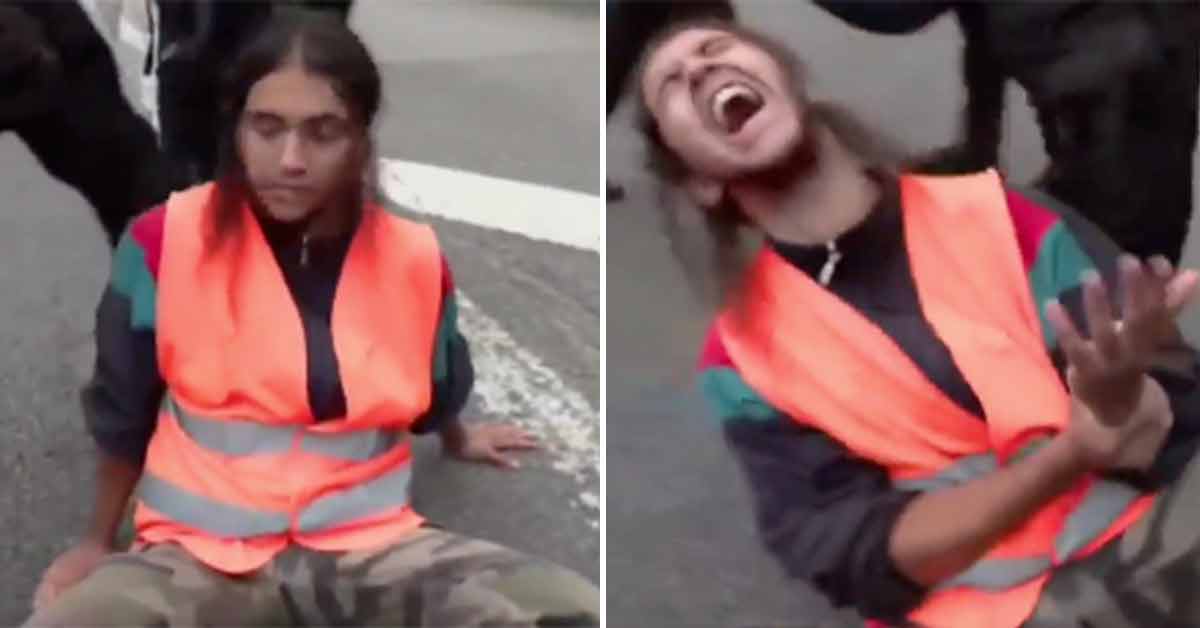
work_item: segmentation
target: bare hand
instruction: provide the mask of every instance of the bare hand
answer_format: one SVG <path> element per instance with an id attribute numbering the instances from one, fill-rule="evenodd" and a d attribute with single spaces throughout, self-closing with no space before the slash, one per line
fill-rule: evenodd
<path id="1" fill-rule="evenodd" d="M 69 549 L 58 557 L 45 571 L 35 593 L 33 606 L 35 611 L 43 609 L 52 603 L 59 595 L 91 574 L 95 569 L 112 551 L 109 547 L 97 542 L 84 540 Z"/>
<path id="2" fill-rule="evenodd" d="M 1167 395 L 1159 384 L 1147 376 L 1141 387 L 1142 393 L 1132 413 L 1122 422 L 1104 422 L 1087 406 L 1077 398 L 1072 397 L 1071 417 L 1064 434 L 1082 469 L 1088 471 L 1115 470 L 1144 470 L 1150 467 L 1162 446 L 1173 422 L 1173 416 Z"/>
<path id="3" fill-rule="evenodd" d="M 1154 353 L 1174 337 L 1175 319 L 1186 304 L 1195 296 L 1200 277 L 1192 270 L 1176 271 L 1164 257 L 1151 258 L 1148 268 L 1128 254 L 1119 260 L 1125 317 L 1118 323 L 1114 318 L 1108 291 L 1098 274 L 1090 272 L 1084 277 L 1084 304 L 1090 339 L 1084 340 L 1060 302 L 1052 301 L 1045 310 L 1068 362 L 1067 377 L 1073 396 L 1085 404 L 1104 423 L 1119 423 L 1128 419 L 1142 399 L 1146 370 Z"/>
<path id="4" fill-rule="evenodd" d="M 510 469 L 519 468 L 519 463 L 514 459 L 504 455 L 505 451 L 534 450 L 539 448 L 536 438 L 523 429 L 515 425 L 502 423 L 483 424 L 464 426 L 465 433 L 460 445 L 450 453 L 463 460 L 487 463 Z"/>

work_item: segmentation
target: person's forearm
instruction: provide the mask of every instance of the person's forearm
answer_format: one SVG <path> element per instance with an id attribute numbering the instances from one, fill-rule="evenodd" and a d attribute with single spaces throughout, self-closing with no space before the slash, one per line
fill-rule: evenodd
<path id="1" fill-rule="evenodd" d="M 131 461 L 100 452 L 98 464 L 96 495 L 93 513 L 86 535 L 86 539 L 108 546 L 112 546 L 125 513 L 129 498 L 142 473 L 142 468 Z"/>
<path id="2" fill-rule="evenodd" d="M 1003 536 L 1027 520 L 1049 501 L 1069 489 L 1084 474 L 1084 469 L 1063 438 L 1057 437 L 1035 453 L 1009 466 L 962 485 L 921 495 L 912 501 L 898 519 L 890 538 L 890 552 L 897 567 L 913 581 L 925 586 L 932 586 L 964 570 L 980 558 Z"/>

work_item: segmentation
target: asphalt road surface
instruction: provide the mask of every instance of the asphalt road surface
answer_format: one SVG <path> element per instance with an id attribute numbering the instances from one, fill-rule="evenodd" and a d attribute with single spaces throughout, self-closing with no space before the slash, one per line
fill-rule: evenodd
<path id="1" fill-rule="evenodd" d="M 424 211 L 418 216 L 435 224 L 464 299 L 461 327 L 472 343 L 479 381 L 469 412 L 471 420 L 518 420 L 545 439 L 547 448 L 514 474 L 447 461 L 439 455 L 436 439 L 420 441 L 414 499 L 419 510 L 455 531 L 486 537 L 560 562 L 599 582 L 600 256 L 603 224 L 600 212 L 600 7 L 522 2 L 360 0 L 351 21 L 377 56 L 384 72 L 387 106 L 378 127 L 378 151 L 391 178 L 385 190 Z M 82 531 L 92 501 L 93 446 L 83 429 L 77 396 L 93 360 L 93 313 L 109 268 L 109 253 L 82 197 L 47 176 L 15 136 L 0 137 L 0 260 L 0 477 L 4 478 L 0 496 L 0 626 L 24 621 L 33 588 L 44 567 Z M 131 101 L 142 102 L 138 28 L 146 29 L 141 0 L 130 0 L 104 17 Z"/>
<path id="2" fill-rule="evenodd" d="M 642 171 L 641 141 L 630 126 L 628 104 L 607 125 L 607 177 L 626 186 L 627 200 L 607 205 L 606 482 L 607 612 L 610 625 L 750 627 L 810 625 L 829 616 L 828 605 L 801 585 L 785 581 L 781 570 L 760 550 L 744 483 L 693 388 L 692 371 L 708 316 L 691 294 L 667 250 L 655 209 L 660 191 Z M 899 37 L 876 36 L 853 30 L 807 2 L 771 0 L 737 2 L 745 21 L 791 43 L 809 65 L 815 98 L 837 99 L 914 150 L 941 146 L 954 138 L 962 95 L 957 67 L 961 38 L 953 21 L 945 18 L 915 36 Z M 1019 89 L 1011 86 L 1003 159 L 1011 177 L 1021 182 L 1039 173 L 1045 162 L 1032 116 Z M 1189 313 L 1184 326 L 1193 340 L 1200 338 L 1200 310 Z M 1195 237 L 1191 237 L 1185 260 L 1193 266 L 1200 263 Z"/>

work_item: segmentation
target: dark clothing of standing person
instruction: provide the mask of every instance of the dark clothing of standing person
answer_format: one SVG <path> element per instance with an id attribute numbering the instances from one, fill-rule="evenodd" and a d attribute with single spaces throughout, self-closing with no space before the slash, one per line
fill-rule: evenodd
<path id="1" fill-rule="evenodd" d="M 1176 263 L 1181 257 L 1193 210 L 1192 161 L 1197 139 L 1198 94 L 1200 90 L 1200 3 L 1151 2 L 1147 3 L 1100 3 L 1072 14 L 1044 47 L 1053 53 L 1028 65 L 1024 76 L 1022 65 L 1006 60 L 1015 78 L 1025 87 L 1038 110 L 1052 166 L 1040 186 L 1073 206 L 1089 208 L 1088 218 L 1105 230 L 1126 250 L 1140 256 L 1163 254 Z M 1019 14 L 1011 23 L 991 25 L 999 41 L 1011 34 L 1030 32 Z M 1012 50 L 996 45 L 996 51 Z"/>
<path id="2" fill-rule="evenodd" d="M 919 2 L 901 3 L 819 0 L 815 3 L 852 26 L 880 34 L 906 34 L 918 30 L 948 10 L 953 10 L 964 35 L 962 70 L 968 99 L 963 116 L 963 141 L 922 160 L 923 172 L 968 173 L 997 164 L 1006 81 L 1011 77 L 1025 89 L 1036 112 L 1051 167 L 1040 177 L 1039 186 L 1073 207 L 1086 208 L 1088 218 L 1108 233 L 1124 249 L 1140 257 L 1163 254 L 1175 263 L 1180 259 L 1192 211 L 1192 156 L 1196 144 L 1197 94 L 1200 90 L 1200 4 L 1193 2 L 1092 2 L 1085 0 L 989 3 L 963 2 Z"/>
<path id="3" fill-rule="evenodd" d="M 0 4 L 0 84 L 6 86 L 0 98 L 0 132 L 15 131 L 50 175 L 76 189 L 91 205 L 111 247 L 115 245 L 128 221 L 148 206 L 165 199 L 167 188 L 153 127 L 136 112 L 124 96 L 116 63 L 107 43 L 78 3 L 24 0 Z"/>

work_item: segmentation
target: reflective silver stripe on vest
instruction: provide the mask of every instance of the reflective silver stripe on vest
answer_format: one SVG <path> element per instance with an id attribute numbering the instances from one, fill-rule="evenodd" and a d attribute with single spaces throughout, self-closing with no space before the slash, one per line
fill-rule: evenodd
<path id="1" fill-rule="evenodd" d="M 1107 480 L 1098 480 L 1092 484 L 1085 498 L 1072 512 L 1065 523 L 1064 527 L 1057 537 L 1055 545 L 1056 557 L 1061 561 L 1072 557 L 1106 531 L 1113 521 L 1126 511 L 1129 506 L 1141 496 L 1140 492 L 1127 485 Z"/>
<path id="2" fill-rule="evenodd" d="M 168 394 L 163 402 L 164 410 L 176 418 L 182 430 L 198 444 L 207 449 L 231 456 L 244 456 L 285 453 L 292 447 L 296 434 L 296 428 L 272 426 L 250 421 L 222 420 L 214 420 L 197 416 L 183 409 Z"/>
<path id="3" fill-rule="evenodd" d="M 372 429 L 348 433 L 336 434 L 325 434 L 307 431 L 301 442 L 301 448 L 307 452 L 344 460 L 367 461 L 382 455 L 394 448 L 402 438 L 397 430 L 386 430 Z"/>
<path id="4" fill-rule="evenodd" d="M 1046 558 L 1023 558 L 1021 559 L 990 559 L 978 561 L 966 570 L 936 586 L 938 590 L 960 587 L 967 587 L 985 590 L 1004 590 L 1028 581 L 1040 575 L 1052 567 L 1051 561 Z"/>
<path id="5" fill-rule="evenodd" d="M 141 479 L 137 491 L 138 498 L 148 506 L 173 520 L 223 538 L 240 538 L 287 532 L 290 526 L 289 517 L 283 513 L 251 510 L 218 502 L 185 490 L 146 471 Z"/>
<path id="6" fill-rule="evenodd" d="M 896 487 L 906 490 L 917 490 L 926 492 L 948 488 L 958 485 L 987 474 L 996 470 L 997 466 L 996 459 L 993 454 L 977 454 L 959 459 L 935 475 L 919 479 L 903 480 L 896 483 Z"/>
<path id="7" fill-rule="evenodd" d="M 317 499 L 298 516 L 297 527 L 302 532 L 312 532 L 330 528 L 375 514 L 387 509 L 407 505 L 409 501 L 409 487 L 411 479 L 411 466 L 405 466 L 355 487 Z"/>
<path id="8" fill-rule="evenodd" d="M 1059 562 L 1069 559 L 1104 533 L 1112 524 L 1141 494 L 1127 485 L 1105 480 L 1099 480 L 1092 483 L 1085 497 L 1070 514 L 1055 540 L 1054 555 Z M 1003 590 L 1026 582 L 1052 568 L 1054 563 L 1048 556 L 1017 559 L 986 559 L 978 561 L 968 569 L 938 585 L 937 589 L 965 586 L 985 590 Z M 962 484 L 996 470 L 997 462 L 993 454 L 979 454 L 961 458 L 938 473 L 924 478 L 895 481 L 895 488 L 928 492 L 948 488 Z"/>
<path id="9" fill-rule="evenodd" d="M 163 404 L 164 410 L 176 418 L 184 432 L 198 444 L 207 449 L 231 456 L 247 456 L 285 453 L 290 450 L 299 434 L 302 449 L 307 452 L 332 458 L 353 461 L 367 461 L 387 453 L 404 438 L 397 430 L 370 429 L 344 433 L 322 433 L 308 430 L 301 426 L 271 426 L 252 421 L 228 420 L 215 420 L 187 412 L 167 394 Z"/>

